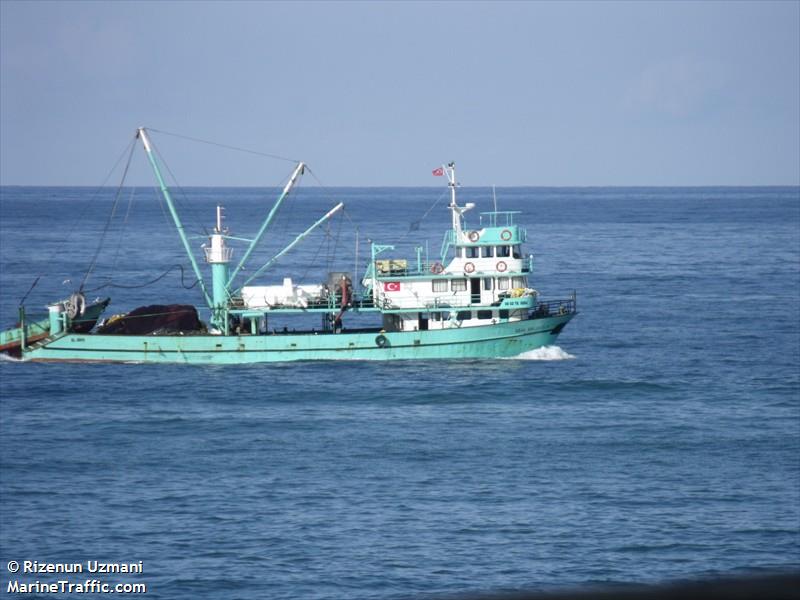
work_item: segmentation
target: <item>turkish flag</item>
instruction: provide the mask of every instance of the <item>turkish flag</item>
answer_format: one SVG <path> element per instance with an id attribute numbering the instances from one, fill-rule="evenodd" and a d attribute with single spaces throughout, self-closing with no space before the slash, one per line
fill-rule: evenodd
<path id="1" fill-rule="evenodd" d="M 441 167 L 438 168 L 433 170 L 432 172 L 433 176 L 443 176 L 444 174 L 444 169 Z"/>
<path id="2" fill-rule="evenodd" d="M 384 282 L 384 291 L 387 292 L 398 292 L 401 290 L 401 286 L 400 282 Z"/>

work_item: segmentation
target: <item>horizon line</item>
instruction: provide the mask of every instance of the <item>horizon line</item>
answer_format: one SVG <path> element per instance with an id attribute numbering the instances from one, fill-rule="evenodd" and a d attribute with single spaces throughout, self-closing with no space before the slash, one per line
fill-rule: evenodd
<path id="1" fill-rule="evenodd" d="M 651 189 L 698 188 L 800 188 L 800 182 L 789 184 L 677 184 L 672 185 L 662 184 L 620 184 L 550 185 L 538 184 L 504 185 L 485 184 L 479 185 L 458 185 L 462 189 L 487 188 L 508 189 L 519 188 L 542 189 L 611 189 L 640 188 Z M 361 188 L 372 189 L 447 189 L 443 186 L 427 185 L 332 185 L 318 186 L 307 186 L 306 189 L 356 189 Z M 120 186 L 87 184 L 5 184 L 0 183 L 0 188 L 85 188 L 100 189 L 104 188 L 115 189 Z M 171 186 L 184 189 L 199 188 L 258 189 L 279 189 L 283 186 L 277 185 L 191 185 Z M 144 185 L 127 185 L 121 186 L 125 188 L 146 187 L 160 187 L 155 183 Z"/>

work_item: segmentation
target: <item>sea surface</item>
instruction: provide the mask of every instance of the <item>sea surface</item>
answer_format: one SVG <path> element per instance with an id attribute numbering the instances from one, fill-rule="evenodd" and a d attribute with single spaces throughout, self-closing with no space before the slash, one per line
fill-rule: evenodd
<path id="1" fill-rule="evenodd" d="M 548 298 L 577 295 L 579 313 L 552 347 L 514 359 L 435 362 L 325 362 L 230 367 L 0 363 L 0 585 L 5 593 L 9 581 L 145 582 L 148 598 L 427 598 L 489 591 L 552 590 L 619 583 L 650 583 L 800 569 L 800 188 L 497 188 L 498 210 L 522 212 L 513 217 L 529 229 L 527 250 L 536 256 L 531 285 Z M 22 297 L 30 314 L 44 314 L 46 303 L 65 297 L 81 285 L 91 298 L 110 295 L 109 315 L 145 304 L 202 301 L 160 196 L 151 187 L 112 189 L 3 187 L 0 195 L 0 325 L 11 327 Z M 437 188 L 303 188 L 293 194 L 256 253 L 249 274 L 339 200 L 347 210 L 290 252 L 259 280 L 280 285 L 284 276 L 300 283 L 319 283 L 329 269 L 356 276 L 369 258 L 369 241 L 397 246 L 381 256 L 416 258 L 415 243 L 422 241 L 422 257 L 440 253 L 442 235 L 449 223 L 448 198 Z M 252 238 L 277 194 L 277 189 L 187 188 L 174 192 L 190 241 L 197 252 L 221 202 L 231 235 Z M 143 563 L 142 574 L 44 575 L 8 573 L 8 561 Z M 490 188 L 461 188 L 459 198 L 479 205 L 466 216 L 475 225 L 479 211 L 492 210 Z"/>

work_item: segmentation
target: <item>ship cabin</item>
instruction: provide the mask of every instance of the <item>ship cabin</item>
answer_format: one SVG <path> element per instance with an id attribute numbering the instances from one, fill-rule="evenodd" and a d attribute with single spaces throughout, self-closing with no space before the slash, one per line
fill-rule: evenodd
<path id="1" fill-rule="evenodd" d="M 378 309 L 383 313 L 383 328 L 387 331 L 411 331 L 480 326 L 527 319 L 530 311 L 536 306 L 537 291 L 529 287 L 528 277 L 533 265 L 533 256 L 524 254 L 522 245 L 527 241 L 526 230 L 515 223 L 516 211 L 492 212 L 481 213 L 479 227 L 463 228 L 463 213 L 473 206 L 469 204 L 454 211 L 453 228 L 445 232 L 439 260 L 423 260 L 421 247 L 417 249 L 416 261 L 376 257 L 394 247 L 373 245 L 373 257 L 362 283 Z"/>

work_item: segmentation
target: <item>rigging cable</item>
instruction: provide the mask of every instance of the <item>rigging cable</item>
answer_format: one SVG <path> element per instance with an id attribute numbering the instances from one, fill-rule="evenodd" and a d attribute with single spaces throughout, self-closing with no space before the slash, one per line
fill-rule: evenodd
<path id="1" fill-rule="evenodd" d="M 134 137 L 126 146 L 100 185 L 95 190 L 92 196 L 85 204 L 64 239 L 64 245 L 71 237 L 77 228 L 79 223 L 82 223 L 85 216 L 93 202 L 104 189 L 109 180 L 125 156 L 134 144 L 136 140 Z M 62 247 L 58 246 L 50 255 L 44 264 L 50 264 L 57 255 L 63 251 Z M 43 273 L 39 273 L 30 288 L 21 301 L 21 304 L 34 289 Z"/>
<path id="2" fill-rule="evenodd" d="M 182 213 L 187 216 L 191 222 L 192 227 L 203 232 L 206 236 L 210 235 L 206 226 L 201 223 L 198 223 L 194 214 L 188 210 L 187 206 L 190 202 L 185 190 L 180 184 L 168 164 L 164 159 L 151 136 L 150 141 L 159 159 L 166 169 L 175 185 L 185 201 L 185 205 L 181 200 L 179 196 L 174 197 Z M 297 163 L 298 161 L 284 157 L 250 150 L 227 145 L 155 129 L 148 128 L 148 132 L 154 132 L 179 138 L 247 153 Z M 289 207 L 293 208 L 292 203 Z M 288 174 L 285 179 L 288 179 Z"/>
<path id="3" fill-rule="evenodd" d="M 292 187 L 287 194 L 283 201 L 287 210 L 281 210 L 265 232 L 270 230 L 277 231 L 288 232 L 292 214 L 293 214 L 297 187 Z M 285 183 L 290 178 L 291 173 L 281 180 L 281 185 L 276 189 L 280 190 L 285 187 Z M 247 265 L 243 265 L 240 274 L 242 274 L 248 270 Z M 248 263 L 253 260 L 255 253 L 249 257 Z M 264 194 L 263 199 L 268 198 Z"/>
<path id="4" fill-rule="evenodd" d="M 104 241 L 116 212 L 119 200 L 128 171 L 132 160 L 134 146 L 132 143 L 130 150 L 120 183 L 117 189 L 111 211 L 107 220 L 91 262 L 86 272 L 78 290 L 82 292 L 87 281 L 95 267 L 104 243 Z"/>
<path id="5" fill-rule="evenodd" d="M 37 276 L 32 284 L 20 301 L 19 306 L 23 306 L 24 303 L 28 296 L 37 284 L 41 276 Z"/>
<path id="6" fill-rule="evenodd" d="M 330 272 L 333 266 L 333 262 L 336 258 L 339 246 L 339 242 L 341 234 L 342 225 L 344 220 L 340 215 L 338 218 L 338 226 L 336 236 L 333 241 L 333 248 L 332 255 L 329 255 L 326 267 L 328 272 Z"/>
<path id="7" fill-rule="evenodd" d="M 136 187 L 132 187 L 128 202 L 126 213 L 118 235 L 118 241 L 111 270 L 114 272 L 116 268 L 124 235 L 131 211 L 135 192 L 136 192 Z"/>
<path id="8" fill-rule="evenodd" d="M 319 245 L 311 261 L 307 263 L 306 268 L 302 275 L 300 276 L 299 281 L 304 281 L 309 272 L 313 266 L 317 264 L 317 259 L 319 256 L 329 234 L 323 229 L 322 232 L 323 236 L 320 240 Z"/>
<path id="9" fill-rule="evenodd" d="M 150 143 L 161 162 L 167 170 L 175 185 L 178 189 L 185 200 L 186 204 L 181 203 L 180 197 L 176 196 L 175 199 L 180 209 L 183 213 L 185 218 L 187 215 L 192 222 L 192 226 L 196 228 L 195 231 L 200 231 L 207 236 L 209 235 L 208 229 L 201 223 L 196 220 L 196 215 L 189 211 L 187 205 L 190 204 L 189 198 L 184 189 L 180 184 L 168 164 L 164 159 L 155 143 L 151 137 Z"/>
<path id="10" fill-rule="evenodd" d="M 361 232 L 361 228 L 355 223 L 346 207 L 342 209 L 343 219 L 346 218 L 350 223 L 355 233 L 356 241 L 353 277 L 353 281 L 358 280 L 358 243 Z M 325 185 L 307 165 L 306 169 L 313 178 L 326 194 L 332 195 L 328 190 Z M 339 222 L 339 228 L 341 232 L 342 221 Z M 369 242 L 370 240 L 370 236 L 365 236 Z M 337 235 L 337 246 L 339 240 Z M 441 198 L 441 197 L 435 201 L 438 202 Z M 426 217 L 429 213 L 424 213 Z M 320 250 L 323 248 L 320 244 Z M 319 254 L 319 250 L 317 250 L 317 254 Z M 314 257 L 316 260 L 316 255 Z"/>
<path id="11" fill-rule="evenodd" d="M 311 168 L 306 165 L 306 170 L 312 177 L 326 194 L 333 196 L 333 194 L 329 190 L 316 175 L 311 169 Z M 348 211 L 346 207 L 341 210 L 341 214 L 345 216 L 352 226 L 353 226 L 354 230 L 358 230 L 359 228 L 350 216 Z"/>
<path id="12" fill-rule="evenodd" d="M 83 290 L 87 293 L 92 293 L 107 288 L 136 289 L 143 288 L 153 284 L 159 281 L 176 268 L 180 270 L 181 276 L 181 284 L 184 289 L 192 289 L 199 283 L 199 279 L 194 281 L 191 285 L 187 286 L 185 282 L 185 270 L 183 266 L 179 264 L 174 264 L 156 278 L 143 284 L 131 285 L 117 284 L 110 282 L 94 288 L 86 290 Z"/>
<path id="13" fill-rule="evenodd" d="M 154 187 L 150 187 L 155 197 L 166 225 L 170 226 L 174 225 L 171 222 L 166 210 L 164 206 L 164 201 L 162 195 L 156 186 L 152 186 Z"/>
<path id="14" fill-rule="evenodd" d="M 178 134 L 152 128 L 148 128 L 149 131 L 197 142 L 241 152 L 295 163 L 302 162 L 298 160 L 277 155 L 252 150 L 220 143 L 210 141 Z"/>
<path id="15" fill-rule="evenodd" d="M 408 230 L 400 239 L 400 241 L 405 240 L 412 231 L 417 231 L 419 228 L 419 223 L 425 220 L 431 212 L 448 192 L 450 190 L 445 189 L 439 196 L 422 216 L 420 219 L 411 223 Z"/>
<path id="16" fill-rule="evenodd" d="M 326 195 L 334 196 L 333 195 L 311 169 L 306 165 L 306 169 Z M 341 212 L 344 218 L 347 218 L 354 230 L 357 237 L 359 234 L 359 228 L 350 216 L 345 206 Z M 343 222 L 343 218 L 339 223 L 339 232 L 337 232 L 336 245 L 334 251 L 335 252 L 338 247 L 339 238 Z M 356 257 L 356 263 L 357 261 L 357 255 Z M 329 266 L 328 270 L 330 270 Z"/>

